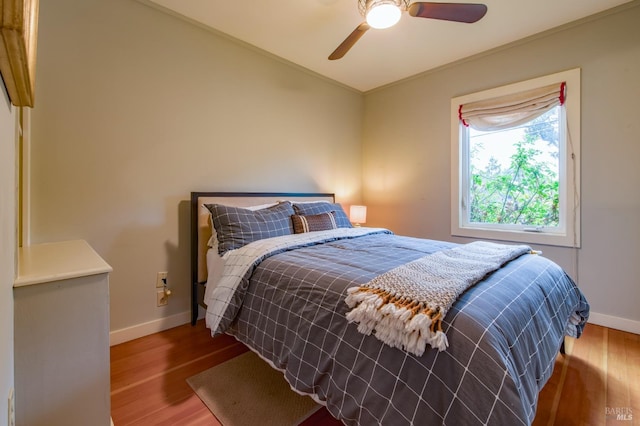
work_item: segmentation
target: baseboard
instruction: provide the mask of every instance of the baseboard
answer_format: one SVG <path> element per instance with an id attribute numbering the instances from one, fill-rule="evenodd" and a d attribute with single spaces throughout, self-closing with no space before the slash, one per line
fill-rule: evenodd
<path id="1" fill-rule="evenodd" d="M 191 314 L 189 310 L 184 312 L 167 317 L 155 320 L 110 332 L 110 345 L 112 346 L 155 333 L 179 326 L 191 322 Z"/>
<path id="2" fill-rule="evenodd" d="M 175 327 L 191 322 L 191 315 L 190 310 L 171 316 L 110 332 L 110 344 L 111 346 Z M 640 321 L 636 321 L 608 315 L 591 312 L 587 322 L 602 326 L 636 334 L 640 334 Z M 204 312 L 199 312 L 199 318 L 202 318 Z"/>
<path id="3" fill-rule="evenodd" d="M 591 311 L 588 322 L 591 323 L 602 326 L 636 334 L 640 334 L 640 321 L 636 321 L 618 317 L 592 312 Z"/>

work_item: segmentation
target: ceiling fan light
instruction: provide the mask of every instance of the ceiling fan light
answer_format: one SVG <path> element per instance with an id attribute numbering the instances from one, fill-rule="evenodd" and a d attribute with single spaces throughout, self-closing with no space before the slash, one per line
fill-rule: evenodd
<path id="1" fill-rule="evenodd" d="M 390 2 L 379 2 L 373 5 L 368 11 L 366 15 L 366 20 L 368 25 L 373 28 L 380 29 L 388 28 L 396 24 L 401 19 L 401 9 L 392 1 Z"/>

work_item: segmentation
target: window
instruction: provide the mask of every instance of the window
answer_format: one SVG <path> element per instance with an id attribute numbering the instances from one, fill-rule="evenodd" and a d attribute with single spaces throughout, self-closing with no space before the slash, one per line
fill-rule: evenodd
<path id="1" fill-rule="evenodd" d="M 580 69 L 576 69 L 455 98 L 451 102 L 452 126 L 452 148 L 451 229 L 452 235 L 479 238 L 574 247 L 580 247 L 579 222 Z"/>

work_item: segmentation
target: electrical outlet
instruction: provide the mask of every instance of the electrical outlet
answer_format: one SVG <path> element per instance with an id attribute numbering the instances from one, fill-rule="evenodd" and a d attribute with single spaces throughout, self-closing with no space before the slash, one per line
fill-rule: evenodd
<path id="1" fill-rule="evenodd" d="M 157 273 L 156 288 L 162 288 L 166 284 L 166 280 L 168 276 L 168 272 L 159 272 Z"/>
<path id="2" fill-rule="evenodd" d="M 164 290 L 160 290 L 158 291 L 157 292 L 157 305 L 158 307 L 167 305 L 168 303 L 168 297 L 165 292 Z"/>
<path id="3" fill-rule="evenodd" d="M 9 392 L 8 403 L 8 426 L 15 426 L 15 395 L 14 388 L 11 388 Z"/>

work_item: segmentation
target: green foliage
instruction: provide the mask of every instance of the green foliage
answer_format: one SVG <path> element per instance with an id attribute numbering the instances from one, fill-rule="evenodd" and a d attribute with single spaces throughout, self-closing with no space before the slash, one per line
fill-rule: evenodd
<path id="1" fill-rule="evenodd" d="M 509 224 L 546 227 L 559 225 L 559 183 L 558 172 L 551 167 L 549 161 L 545 161 L 541 151 L 536 148 L 536 142 L 541 139 L 552 145 L 557 146 L 557 112 L 555 117 L 546 115 L 533 121 L 524 133 L 523 139 L 515 143 L 515 152 L 510 158 L 510 163 L 507 169 L 503 170 L 499 163 L 492 157 L 482 171 L 471 165 L 470 198 L 470 221 L 476 223 Z M 556 123 L 555 126 L 538 126 L 534 121 L 544 121 L 550 124 Z"/>

